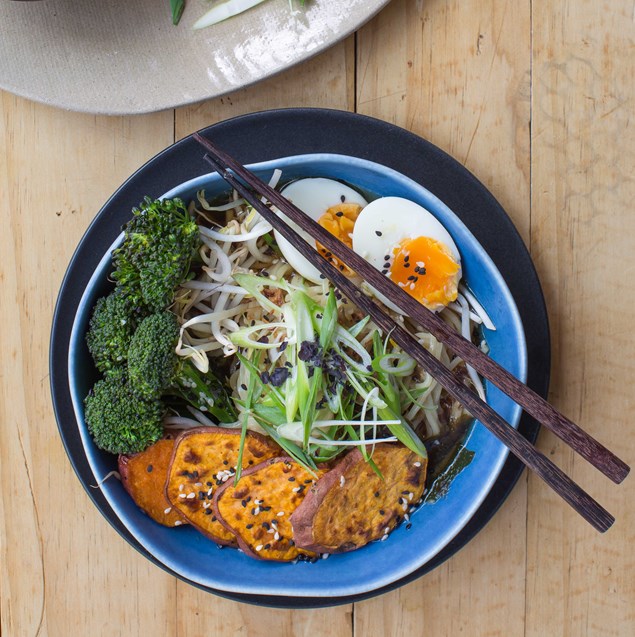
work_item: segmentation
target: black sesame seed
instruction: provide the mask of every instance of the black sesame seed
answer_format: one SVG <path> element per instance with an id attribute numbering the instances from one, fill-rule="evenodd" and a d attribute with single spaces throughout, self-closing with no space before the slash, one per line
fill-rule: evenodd
<path id="1" fill-rule="evenodd" d="M 404 268 L 406 268 L 410 267 L 410 263 L 406 262 L 404 262 Z"/>
<path id="2" fill-rule="evenodd" d="M 410 530 L 412 527 L 412 523 L 408 523 L 405 528 L 407 529 L 405 530 Z"/>
<path id="3" fill-rule="evenodd" d="M 320 274 L 320 277 L 318 278 L 322 279 L 326 279 L 326 276 L 324 274 Z"/>
<path id="4" fill-rule="evenodd" d="M 206 485 L 210 487 L 214 485 L 213 484 L 211 481 L 207 481 L 206 484 Z"/>
<path id="5" fill-rule="evenodd" d="M 378 498 L 380 495 L 379 491 L 377 491 L 374 493 L 374 497 Z"/>
<path id="6" fill-rule="evenodd" d="M 380 515 L 384 515 L 385 513 L 385 509 L 384 511 L 383 509 L 379 511 Z"/>
<path id="7" fill-rule="evenodd" d="M 198 494 L 198 499 L 201 500 L 201 501 L 206 499 L 206 493 L 203 491 L 199 491 Z"/>
<path id="8" fill-rule="evenodd" d="M 246 525 L 246 529 L 250 529 L 253 528 L 254 525 L 251 523 Z"/>
<path id="9" fill-rule="evenodd" d="M 390 257 L 391 259 L 390 255 L 385 255 L 384 258 L 385 261 L 390 261 Z"/>
<path id="10" fill-rule="evenodd" d="M 147 472 L 150 473 L 153 471 L 153 465 L 151 464 L 150 463 L 147 467 Z"/>
<path id="11" fill-rule="evenodd" d="M 344 203 L 346 199 L 345 195 L 341 195 L 340 197 L 340 201 L 343 203 Z"/>
<path id="12" fill-rule="evenodd" d="M 212 514 L 212 510 L 208 508 L 209 509 L 205 509 L 204 514 L 206 515 L 210 515 Z"/>
<path id="13" fill-rule="evenodd" d="M 248 388 L 246 384 L 242 383 L 244 384 L 241 384 L 241 388 L 243 391 L 247 391 Z"/>
<path id="14" fill-rule="evenodd" d="M 246 508 L 247 504 L 247 501 L 246 500 L 242 500 L 241 503 L 244 508 Z"/>
<path id="15" fill-rule="evenodd" d="M 411 276 L 408 276 L 407 280 L 412 281 L 413 281 L 417 278 L 413 275 L 409 275 Z"/>
<path id="16" fill-rule="evenodd" d="M 291 477 L 287 479 L 289 480 L 287 481 L 291 482 L 295 482 L 296 478 L 295 477 Z"/>
<path id="17" fill-rule="evenodd" d="M 341 271 L 345 270 L 344 269 L 344 265 L 339 265 L 340 272 Z"/>
<path id="18" fill-rule="evenodd" d="M 338 211 L 337 213 L 336 211 L 336 216 L 338 217 L 342 217 L 344 213 L 342 211 Z"/>
<path id="19" fill-rule="evenodd" d="M 217 521 L 217 520 L 216 516 L 212 516 L 212 521 Z M 209 511 L 211 511 L 211 509 L 206 509 Z"/>
<path id="20" fill-rule="evenodd" d="M 380 231 L 376 230 L 375 232 L 376 236 L 381 237 L 383 233 Z"/>
<path id="21" fill-rule="evenodd" d="M 262 505 L 261 510 L 267 512 L 265 511 L 270 511 L 272 507 L 270 506 L 263 506 Z"/>
<path id="22" fill-rule="evenodd" d="M 404 257 L 404 261 L 407 262 L 409 261 L 410 257 L 409 255 L 405 255 Z"/>
<path id="23" fill-rule="evenodd" d="M 403 495 L 409 495 L 410 492 L 406 490 L 405 490 L 400 493 Z"/>
<path id="24" fill-rule="evenodd" d="M 223 465 L 227 465 L 229 464 L 228 460 L 224 460 L 223 463 Z"/>
<path id="25" fill-rule="evenodd" d="M 313 480 L 311 479 L 307 479 L 303 481 L 305 482 L 303 483 L 308 484 L 313 482 Z"/>
<path id="26" fill-rule="evenodd" d="M 269 277 L 269 273 L 265 270 L 262 270 L 260 274 L 262 274 L 260 275 L 267 278 Z"/>
<path id="27" fill-rule="evenodd" d="M 280 350 L 281 352 L 285 351 L 288 345 L 288 341 L 283 341 L 280 346 Z"/>
<path id="28" fill-rule="evenodd" d="M 271 548 L 271 544 L 268 543 L 264 545 L 264 549 L 267 550 L 269 550 Z"/>
<path id="29" fill-rule="evenodd" d="M 268 530 L 270 529 L 270 524 L 268 522 L 264 522 L 260 525 L 264 528 Z"/>

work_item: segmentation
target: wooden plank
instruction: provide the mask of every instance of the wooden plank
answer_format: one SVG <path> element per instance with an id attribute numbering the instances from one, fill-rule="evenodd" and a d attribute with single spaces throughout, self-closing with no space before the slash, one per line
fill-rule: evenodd
<path id="1" fill-rule="evenodd" d="M 194 131 L 219 121 L 245 113 L 275 108 L 306 106 L 352 110 L 354 103 L 354 39 L 350 38 L 317 57 L 297 67 L 259 84 L 227 96 L 191 107 L 176 110 L 175 139 L 180 139 Z M 352 605 L 328 609 L 293 611 L 259 608 L 211 596 L 180 582 L 178 586 L 177 623 L 179 637 L 244 633 L 255 637 L 309 635 L 313 637 L 347 637 L 352 635 Z"/>
<path id="2" fill-rule="evenodd" d="M 503 3 L 496 1 L 420 1 L 396 0 L 358 35 L 357 105 L 359 112 L 391 121 L 427 138 L 454 156 L 476 174 L 502 203 L 525 239 L 529 239 L 530 217 L 529 194 L 529 95 L 530 61 L 529 2 Z M 520 635 L 524 634 L 525 576 L 525 535 L 526 485 L 524 479 L 485 529 L 470 544 L 448 562 L 425 577 L 388 596 L 355 605 L 355 631 L 360 635 L 460 634 L 477 631 L 479 635 Z"/>
<path id="3" fill-rule="evenodd" d="M 533 7 L 532 249 L 545 288 L 553 337 L 554 369 L 551 395 L 554 403 L 626 460 L 635 458 L 635 431 L 630 424 L 635 402 L 632 386 L 635 379 L 635 345 L 632 334 L 635 217 L 631 211 L 635 193 L 635 127 L 633 123 L 635 72 L 633 65 L 633 2 L 618 0 L 606 6 L 591 0 L 549 2 L 538 0 Z M 556 461 L 618 517 L 615 526 L 604 536 L 597 534 L 534 480 L 530 480 L 528 543 L 527 635 L 627 635 L 635 633 L 635 587 L 634 570 L 635 514 L 632 504 L 635 493 L 632 476 L 619 488 L 604 479 L 550 435 L 543 435 L 540 442 Z"/>
<path id="4" fill-rule="evenodd" d="M 165 634 L 174 626 L 175 583 L 123 541 L 94 508 L 73 472 L 58 435 L 48 389 L 48 344 L 54 302 L 67 264 L 80 237 L 104 201 L 132 171 L 173 140 L 173 116 L 171 112 L 140 118 L 109 118 L 73 114 L 39 105 L 2 93 L 0 97 L 0 215 L 4 223 L 0 236 L 0 359 L 3 365 L 0 386 L 0 448 L 2 452 L 0 471 L 0 567 L 1 631 L 3 635 L 56 635 Z"/>

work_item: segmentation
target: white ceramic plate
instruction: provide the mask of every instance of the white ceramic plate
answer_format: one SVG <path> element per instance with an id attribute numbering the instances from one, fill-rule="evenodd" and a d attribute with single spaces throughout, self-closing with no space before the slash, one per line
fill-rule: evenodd
<path id="1" fill-rule="evenodd" d="M 211 6 L 208 0 L 186 0 L 186 8 L 179 26 L 172 26 L 168 0 L 43 0 L 36 2 L 0 2 L 0 88 L 28 98 L 70 110 L 104 114 L 134 114 L 156 111 L 192 103 L 219 96 L 263 79 L 319 53 L 356 30 L 390 0 L 306 0 L 305 8 L 296 3 L 292 12 L 288 0 L 271 0 L 227 21 L 199 31 L 192 31 L 192 24 Z"/>

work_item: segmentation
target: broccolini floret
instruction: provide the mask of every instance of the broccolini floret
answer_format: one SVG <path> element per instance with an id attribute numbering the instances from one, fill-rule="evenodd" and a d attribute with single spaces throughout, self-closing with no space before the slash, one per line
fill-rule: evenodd
<path id="1" fill-rule="evenodd" d="M 131 340 L 137 325 L 133 311 L 126 297 L 117 290 L 107 296 L 99 299 L 96 304 L 89 325 L 89 329 L 86 336 L 86 343 L 99 371 L 106 374 L 125 363 Z"/>
<path id="2" fill-rule="evenodd" d="M 113 252 L 114 272 L 112 276 L 125 296 L 130 300 L 133 306 L 144 307 L 150 312 L 158 312 L 164 310 L 172 303 L 175 289 L 187 277 L 191 262 L 200 244 L 198 226 L 180 199 L 153 200 L 146 196 L 139 208 L 133 209 L 133 219 L 126 225 L 123 244 Z"/>
<path id="3" fill-rule="evenodd" d="M 168 311 L 154 314 L 146 318 L 141 322 L 132 339 L 128 353 L 128 372 L 132 388 L 145 398 L 157 398 L 170 395 L 180 397 L 193 407 L 203 412 L 209 412 L 220 422 L 230 422 L 236 419 L 235 412 L 222 384 L 212 372 L 200 373 L 190 360 L 178 357 L 175 350 L 179 336 L 179 326 L 176 317 Z"/>
<path id="4" fill-rule="evenodd" d="M 130 454 L 142 451 L 159 439 L 163 433 L 162 418 L 164 407 L 160 401 L 155 399 L 147 400 L 140 397 L 131 390 L 124 368 L 114 369 L 106 378 L 97 382 L 92 391 L 85 400 L 85 420 L 95 443 L 100 448 L 113 454 Z"/>

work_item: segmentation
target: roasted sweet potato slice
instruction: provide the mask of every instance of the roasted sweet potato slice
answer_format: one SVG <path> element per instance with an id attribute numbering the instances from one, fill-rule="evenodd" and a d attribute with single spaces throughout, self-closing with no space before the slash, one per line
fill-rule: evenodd
<path id="1" fill-rule="evenodd" d="M 315 476 L 289 457 L 279 457 L 264 462 L 244 472 L 236 486 L 232 480 L 218 490 L 213 503 L 216 515 L 223 525 L 235 534 L 240 547 L 246 554 L 259 559 L 278 561 L 290 561 L 302 556 L 315 557 L 314 552 L 298 548 L 295 544 L 289 517 L 302 501 L 307 491 L 324 472 L 319 470 Z"/>
<path id="2" fill-rule="evenodd" d="M 165 495 L 165 486 L 171 457 L 175 442 L 174 437 L 167 437 L 158 441 L 142 452 L 128 456 L 120 455 L 118 463 L 122 484 L 138 506 L 155 521 L 165 526 L 177 526 L 183 523 L 181 516 L 172 508 Z"/>
<path id="3" fill-rule="evenodd" d="M 381 472 L 381 478 L 376 474 L 357 448 L 352 451 L 311 488 L 303 501 L 290 517 L 296 546 L 322 553 L 334 553 L 354 550 L 373 540 L 382 539 L 401 521 L 412 505 L 419 501 L 424 491 L 427 459 L 419 456 L 400 444 L 379 444 L 375 448 L 372 458 Z"/>
<path id="4" fill-rule="evenodd" d="M 217 520 L 212 508 L 212 500 L 215 491 L 234 474 L 240 446 L 240 430 L 215 427 L 201 427 L 184 432 L 176 441 L 170 464 L 165 492 L 170 504 L 191 524 L 218 544 L 236 546 L 236 537 Z M 280 455 L 282 449 L 270 439 L 253 432 L 247 432 L 243 454 L 243 468 L 248 468 L 270 458 Z"/>

